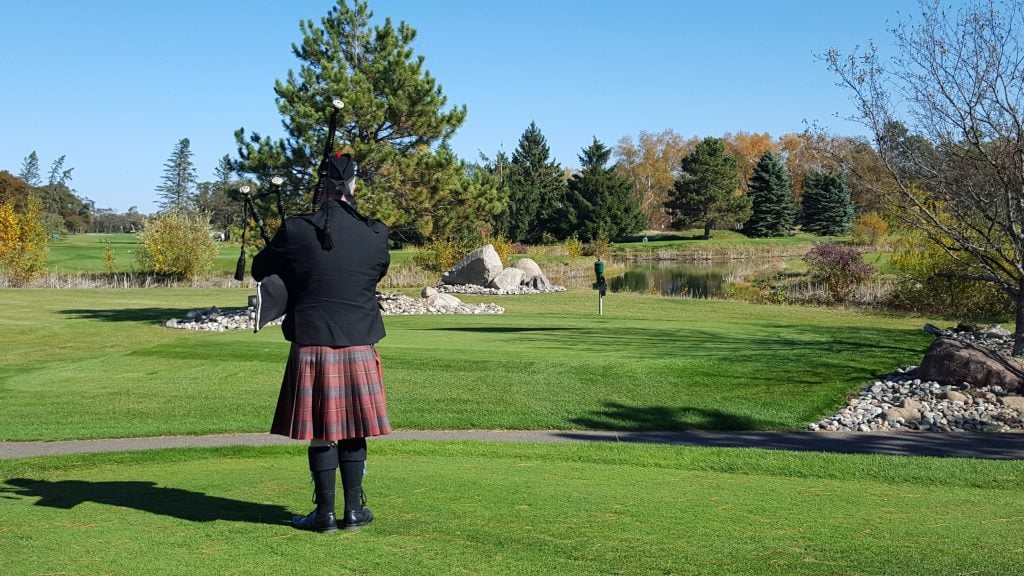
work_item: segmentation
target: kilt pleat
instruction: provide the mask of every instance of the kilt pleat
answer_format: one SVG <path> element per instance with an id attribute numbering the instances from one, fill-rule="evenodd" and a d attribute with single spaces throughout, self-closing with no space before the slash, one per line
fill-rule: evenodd
<path id="1" fill-rule="evenodd" d="M 315 439 L 330 441 L 385 435 L 391 432 L 387 411 L 380 356 L 373 345 L 340 347 L 320 346 L 303 346 L 293 343 L 290 352 L 270 433 L 302 440 Z"/>

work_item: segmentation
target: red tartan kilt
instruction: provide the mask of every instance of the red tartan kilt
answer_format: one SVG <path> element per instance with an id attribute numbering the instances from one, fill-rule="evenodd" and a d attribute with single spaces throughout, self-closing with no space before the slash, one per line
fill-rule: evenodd
<path id="1" fill-rule="evenodd" d="M 302 440 L 315 439 L 330 441 L 384 435 L 391 432 L 387 411 L 380 356 L 373 345 L 340 347 L 320 346 L 303 346 L 293 343 L 290 352 L 270 433 Z"/>

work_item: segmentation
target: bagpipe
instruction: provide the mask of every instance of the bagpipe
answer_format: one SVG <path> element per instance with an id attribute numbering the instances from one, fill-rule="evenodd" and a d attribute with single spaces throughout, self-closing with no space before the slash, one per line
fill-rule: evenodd
<path id="1" fill-rule="evenodd" d="M 334 153 L 333 148 L 339 114 L 344 105 L 340 99 L 336 98 L 332 100 L 332 108 L 327 135 L 320 163 L 317 171 L 318 179 L 313 191 L 311 206 L 311 211 L 317 210 L 329 196 L 333 187 L 344 185 L 347 198 L 355 205 L 350 190 L 350 182 L 354 180 L 355 170 L 351 157 Z M 238 281 L 244 280 L 247 257 L 246 252 L 246 235 L 250 219 L 254 222 L 265 247 L 270 244 L 272 236 L 267 229 L 266 220 L 260 211 L 257 201 L 273 195 L 276 200 L 276 208 L 282 224 L 286 217 L 283 185 L 286 179 L 278 175 L 271 178 L 269 190 L 257 193 L 247 184 L 240 186 L 238 190 L 242 205 L 242 227 L 240 255 L 237 261 L 234 278 Z M 287 305 L 287 291 L 282 279 L 276 275 L 271 275 L 257 282 L 256 295 L 250 297 L 249 305 L 255 308 L 254 334 L 268 323 L 283 316 Z"/>

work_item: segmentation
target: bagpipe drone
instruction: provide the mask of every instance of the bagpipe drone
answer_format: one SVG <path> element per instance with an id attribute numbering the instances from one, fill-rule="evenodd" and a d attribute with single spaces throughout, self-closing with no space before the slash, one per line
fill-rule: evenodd
<path id="1" fill-rule="evenodd" d="M 352 196 L 350 184 L 355 177 L 355 166 L 350 156 L 334 153 L 333 148 L 339 113 L 343 107 L 343 102 L 335 97 L 332 101 L 332 111 L 322 157 L 318 169 L 318 179 L 312 195 L 311 210 L 316 211 L 334 190 L 342 187 L 347 200 L 355 207 L 355 200 Z M 271 180 L 272 188 L 268 191 L 257 193 L 247 184 L 239 188 L 242 205 L 242 226 L 241 249 L 234 276 L 235 280 L 241 281 L 245 278 L 246 256 L 246 232 L 250 218 L 254 221 L 265 246 L 269 245 L 272 237 L 266 227 L 265 219 L 258 208 L 257 201 L 273 194 L 276 198 L 276 207 L 282 224 L 286 217 L 283 191 L 284 177 L 274 176 Z M 283 281 L 278 275 L 270 275 L 256 283 L 256 296 L 250 296 L 249 305 L 255 308 L 254 332 L 258 332 L 268 323 L 282 316 L 285 312 L 287 304 L 287 291 Z M 329 244 L 323 248 L 332 249 Z"/>

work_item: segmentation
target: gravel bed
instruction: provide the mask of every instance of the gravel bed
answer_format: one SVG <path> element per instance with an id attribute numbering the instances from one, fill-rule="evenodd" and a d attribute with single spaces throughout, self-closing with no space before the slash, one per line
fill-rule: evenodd
<path id="1" fill-rule="evenodd" d="M 861 393 L 835 414 L 807 426 L 811 431 L 896 431 L 911 430 L 941 432 L 1003 432 L 1024 431 L 1024 397 L 1008 394 L 998 386 L 976 386 L 965 382 L 955 386 L 943 385 L 933 381 L 923 381 L 915 376 L 916 366 L 908 366 L 866 386 Z M 981 330 L 959 326 L 964 329 L 947 329 L 934 332 L 938 335 L 961 340 L 1009 355 L 1012 345 L 1012 336 L 1004 329 L 997 327 Z"/>
<path id="2" fill-rule="evenodd" d="M 172 318 L 164 323 L 167 328 L 222 332 L 232 330 L 253 329 L 255 321 L 255 308 L 248 308 L 221 310 L 215 306 L 207 309 L 190 310 L 183 319 Z M 381 306 L 383 315 L 453 314 L 502 314 L 506 309 L 496 304 L 471 304 L 461 303 L 455 306 L 449 306 L 441 304 L 431 305 L 427 299 L 413 298 L 400 294 L 378 294 L 378 302 Z M 283 321 L 283 317 L 266 324 L 267 326 L 280 325 Z"/>

